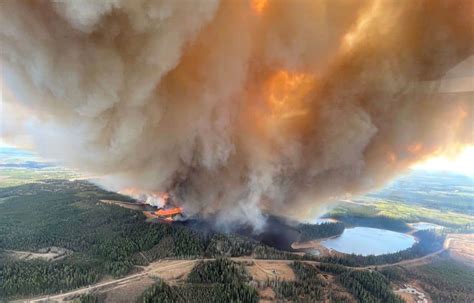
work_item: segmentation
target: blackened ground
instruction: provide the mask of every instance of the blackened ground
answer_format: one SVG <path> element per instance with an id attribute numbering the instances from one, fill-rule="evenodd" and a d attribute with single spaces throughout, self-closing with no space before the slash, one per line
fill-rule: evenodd
<path id="1" fill-rule="evenodd" d="M 247 225 L 233 226 L 232 230 L 226 230 L 225 232 L 238 234 L 239 235 L 253 239 L 267 245 L 281 250 L 292 251 L 291 244 L 299 240 L 300 236 L 300 232 L 294 227 L 281 218 L 273 216 L 267 216 L 266 223 L 262 231 L 258 232 L 254 231 L 252 227 Z M 217 227 L 213 222 L 212 218 L 203 219 L 201 218 L 192 218 L 185 221 L 174 222 L 173 224 L 179 224 L 199 231 L 204 233 L 217 232 L 223 232 L 223 230 Z"/>

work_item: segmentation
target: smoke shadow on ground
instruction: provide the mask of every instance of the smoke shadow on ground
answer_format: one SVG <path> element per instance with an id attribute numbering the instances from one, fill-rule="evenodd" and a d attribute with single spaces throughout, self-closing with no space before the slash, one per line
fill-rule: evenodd
<path id="1" fill-rule="evenodd" d="M 189 220 L 173 222 L 173 224 L 185 226 L 205 234 L 216 232 L 232 233 L 258 241 L 264 244 L 280 250 L 291 251 L 295 250 L 291 248 L 291 244 L 299 240 L 300 236 L 300 232 L 294 227 L 289 224 L 282 218 L 274 216 L 266 216 L 266 222 L 262 230 L 257 233 L 251 225 L 236 225 L 229 229 L 223 230 L 217 226 L 212 218 L 202 219 L 204 218 L 190 218 Z"/>

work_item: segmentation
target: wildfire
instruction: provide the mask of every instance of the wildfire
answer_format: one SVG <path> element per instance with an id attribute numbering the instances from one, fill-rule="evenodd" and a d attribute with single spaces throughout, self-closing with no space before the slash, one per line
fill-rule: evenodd
<path id="1" fill-rule="evenodd" d="M 170 195 L 166 192 L 156 192 L 141 190 L 137 188 L 130 187 L 119 191 L 120 194 L 126 195 L 138 200 L 144 203 L 154 206 L 160 207 L 164 207 L 168 205 L 170 200 Z"/>
<path id="2" fill-rule="evenodd" d="M 285 119 L 305 115 L 307 112 L 304 107 L 304 98 L 309 92 L 313 86 L 314 82 L 314 78 L 312 75 L 303 73 L 291 73 L 282 69 L 276 73 L 270 80 L 268 86 L 268 97 L 267 101 L 270 108 L 272 116 L 281 119 Z"/>
<path id="3" fill-rule="evenodd" d="M 176 215 L 182 214 L 183 210 L 183 208 L 179 207 L 174 207 L 176 208 L 164 209 L 160 209 L 154 213 L 159 216 L 170 217 Z"/>
<path id="4" fill-rule="evenodd" d="M 268 0 L 251 0 L 251 2 L 250 4 L 253 11 L 260 15 L 261 14 L 262 14 L 268 3 Z"/>
<path id="5" fill-rule="evenodd" d="M 152 219 L 158 219 L 162 221 L 168 221 L 172 222 L 178 217 L 182 216 L 184 212 L 183 208 L 176 205 L 176 201 L 171 196 L 168 192 L 154 192 L 141 190 L 137 188 L 129 187 L 118 192 L 121 194 L 126 195 L 134 198 L 142 202 L 150 205 L 156 207 L 155 210 L 144 210 L 143 212 L 146 217 Z"/>

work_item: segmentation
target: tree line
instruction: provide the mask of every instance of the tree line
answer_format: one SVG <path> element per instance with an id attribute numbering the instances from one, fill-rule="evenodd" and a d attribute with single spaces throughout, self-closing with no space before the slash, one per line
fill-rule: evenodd
<path id="1" fill-rule="evenodd" d="M 271 280 L 267 280 L 265 286 L 268 286 L 272 288 L 276 294 L 278 299 L 283 300 L 287 300 L 295 302 L 311 302 L 320 301 L 323 299 L 324 289 L 328 285 L 324 280 L 320 278 L 318 269 L 312 265 L 296 261 L 291 264 L 291 265 L 296 277 L 296 281 L 288 281 L 277 279 Z"/>
<path id="2" fill-rule="evenodd" d="M 444 235 L 431 230 L 422 230 L 413 234 L 419 239 L 412 247 L 398 252 L 380 255 L 372 255 L 366 256 L 351 254 L 340 256 L 336 255 L 320 257 L 319 259 L 321 262 L 338 264 L 353 267 L 360 267 L 374 265 L 397 263 L 403 260 L 418 258 L 437 251 L 443 248 L 445 237 Z"/>
<path id="3" fill-rule="evenodd" d="M 199 262 L 192 270 L 189 274 L 185 285 L 171 286 L 160 280 L 150 288 L 143 293 L 138 302 L 148 303 L 157 302 L 176 302 L 180 303 L 193 302 L 211 302 L 216 303 L 241 302 L 258 303 L 258 295 L 255 289 L 247 284 L 250 278 L 242 266 L 234 262 L 224 258 L 220 258 L 213 261 Z"/>
<path id="4" fill-rule="evenodd" d="M 340 222 L 327 222 L 329 223 L 313 224 L 300 224 L 297 229 L 301 232 L 300 241 L 307 241 L 317 239 L 325 238 L 335 236 L 342 234 L 345 228 L 344 224 Z"/>
<path id="5" fill-rule="evenodd" d="M 324 272 L 332 273 L 337 276 L 337 281 L 345 288 L 361 303 L 403 303 L 404 301 L 397 295 L 392 292 L 390 285 L 390 281 L 383 275 L 376 271 L 356 270 L 350 270 L 343 266 L 335 264 L 325 264 L 323 263 L 319 265 L 319 269 Z"/>

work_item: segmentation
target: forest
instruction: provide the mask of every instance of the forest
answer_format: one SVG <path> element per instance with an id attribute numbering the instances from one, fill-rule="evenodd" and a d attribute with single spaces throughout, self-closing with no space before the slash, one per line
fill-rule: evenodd
<path id="1" fill-rule="evenodd" d="M 414 279 L 418 281 L 423 289 L 429 294 L 434 303 L 474 302 L 474 272 L 471 268 L 460 262 L 450 259 L 448 255 L 442 255 L 436 259 L 431 263 L 420 266 L 407 268 L 398 266 L 383 269 L 382 272 L 386 277 L 392 281 L 397 281 L 402 283 L 406 283 Z"/>
<path id="2" fill-rule="evenodd" d="M 106 276 L 119 277 L 126 275 L 137 265 L 146 265 L 155 260 L 166 258 L 218 258 L 215 262 L 199 263 L 191 273 L 186 284 L 178 288 L 159 282 L 144 295 L 144 300 L 149 297 L 152 303 L 158 292 L 171 295 L 165 301 L 176 297 L 185 301 L 197 297 L 209 302 L 211 294 L 227 298 L 256 300 L 255 290 L 249 286 L 248 277 L 237 264 L 220 257 L 254 256 L 254 258 L 295 260 L 292 266 L 297 278 L 295 282 L 269 281 L 278 296 L 283 299 L 297 298 L 302 302 L 311 297 L 320 298 L 325 284 L 319 275 L 319 271 L 331 272 L 339 276 L 340 282 L 358 298 L 384 298 L 391 301 L 392 296 L 383 297 L 384 288 L 373 290 L 364 281 L 379 281 L 381 276 L 374 275 L 366 277 L 347 272 L 347 268 L 339 265 L 352 266 L 364 266 L 398 262 L 404 259 L 419 257 L 442 248 L 443 235 L 423 230 L 414 234 L 420 241 L 409 249 L 397 253 L 378 256 L 366 256 L 348 255 L 340 257 L 318 257 L 282 251 L 245 237 L 208 231 L 204 232 L 173 224 L 148 223 L 141 212 L 99 203 L 99 199 L 113 199 L 127 201 L 131 199 L 115 193 L 105 191 L 85 181 L 56 180 L 42 183 L 22 185 L 14 187 L 0 188 L 0 256 L 0 299 L 11 299 L 35 295 L 56 293 L 95 283 Z M 70 250 L 72 254 L 63 259 L 52 262 L 41 260 L 21 260 L 11 257 L 9 250 L 33 251 L 52 246 L 61 247 Z M 299 230 L 306 239 L 323 237 L 343 231 L 344 223 L 331 223 L 318 225 L 300 225 Z M 324 262 L 319 268 L 300 262 L 302 260 L 318 260 Z M 450 296 L 454 298 L 464 298 L 462 292 L 453 291 Z M 97 298 L 84 296 L 84 301 L 93 302 Z M 344 302 L 344 297 L 339 298 L 336 293 L 330 297 Z M 416 273 L 421 277 L 428 271 Z M 437 294 L 442 299 L 447 294 Z"/>
<path id="3" fill-rule="evenodd" d="M 302 259 L 301 256 L 278 250 L 247 238 L 234 235 L 228 235 L 212 232 L 204 233 L 179 225 L 146 223 L 144 215 L 140 212 L 101 203 L 99 199 L 111 199 L 130 201 L 130 199 L 115 193 L 105 191 L 85 181 L 54 180 L 42 183 L 30 184 L 0 189 L 0 197 L 4 198 L 0 206 L 0 298 L 53 293 L 83 286 L 95 282 L 108 275 L 119 277 L 128 274 L 135 265 L 145 265 L 159 258 L 187 258 L 253 255 L 257 258 L 292 259 Z M 53 246 L 61 247 L 73 251 L 72 255 L 62 260 L 51 262 L 41 260 L 23 261 L 7 256 L 7 250 L 32 251 Z M 38 274 L 48 272 L 47 278 Z M 72 273 L 67 280 L 63 279 L 68 273 Z"/>
<path id="4" fill-rule="evenodd" d="M 323 272 L 327 272 L 336 275 L 337 281 L 349 291 L 359 302 L 368 303 L 403 303 L 404 301 L 391 290 L 389 280 L 383 275 L 376 271 L 350 270 L 342 266 L 334 264 L 323 264 L 325 263 L 319 265 L 319 269 Z"/>
<path id="5" fill-rule="evenodd" d="M 300 241 L 307 241 L 311 240 L 324 238 L 336 236 L 341 235 L 345 228 L 345 226 L 342 222 L 330 222 L 326 223 L 316 224 L 300 224 L 297 229 L 301 232 Z"/>
<path id="6" fill-rule="evenodd" d="M 271 287 L 276 294 L 278 299 L 284 300 L 288 300 L 296 302 L 310 302 L 319 301 L 323 299 L 324 288 L 327 286 L 327 282 L 322 279 L 318 276 L 319 270 L 312 265 L 296 261 L 291 265 L 296 277 L 296 281 L 268 280 L 265 285 Z"/>
<path id="7" fill-rule="evenodd" d="M 205 249 L 205 239 L 196 232 L 183 227 L 164 224 L 147 224 L 143 215 L 139 212 L 100 203 L 99 199 L 112 199 L 129 200 L 118 194 L 105 191 L 85 181 L 51 181 L 49 182 L 25 185 L 0 189 L 0 196 L 7 197 L 0 205 L 0 250 L 36 251 L 42 248 L 53 246 L 61 247 L 73 251 L 72 255 L 62 260 L 51 262 L 39 260 L 23 261 L 14 258 L 2 257 L 0 263 L 0 298 L 58 292 L 93 283 L 106 275 L 117 277 L 127 274 L 135 265 L 146 263 L 160 257 L 188 258 L 202 255 Z M 150 251 L 148 260 L 143 260 L 140 251 Z"/>
<path id="8" fill-rule="evenodd" d="M 390 230 L 403 233 L 410 231 L 410 227 L 404 222 L 400 220 L 384 216 L 377 215 L 353 214 L 339 213 L 335 212 L 334 214 L 331 214 L 331 218 L 335 219 L 339 221 L 343 222 L 346 227 L 361 226 L 365 227 L 378 228 Z"/>
<path id="9" fill-rule="evenodd" d="M 211 302 L 216 303 L 239 302 L 251 303 L 258 302 L 258 295 L 256 290 L 247 284 L 250 278 L 242 266 L 225 258 L 220 258 L 213 261 L 201 262 L 196 265 L 189 274 L 186 284 L 178 286 L 168 286 L 164 281 L 159 281 L 143 293 L 138 302 L 148 303 L 157 302 L 175 302 L 179 303 L 194 302 Z"/>

